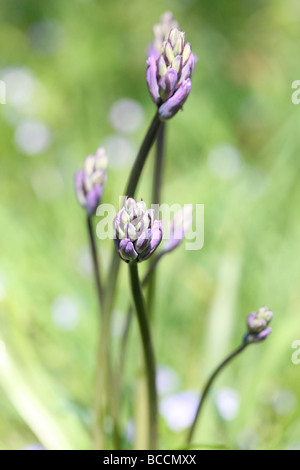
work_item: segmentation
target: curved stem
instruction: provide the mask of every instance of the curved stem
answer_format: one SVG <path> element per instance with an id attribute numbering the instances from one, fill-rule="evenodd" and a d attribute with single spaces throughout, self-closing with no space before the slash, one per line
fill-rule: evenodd
<path id="1" fill-rule="evenodd" d="M 237 356 L 246 348 L 249 343 L 245 342 L 237 349 L 224 360 L 215 370 L 210 377 L 204 388 L 204 390 L 200 398 L 195 417 L 191 427 L 189 431 L 187 441 L 187 445 L 190 445 L 195 429 L 198 420 L 206 398 L 213 383 L 215 379 L 222 370 L 231 360 Z"/>
<path id="2" fill-rule="evenodd" d="M 97 294 L 100 308 L 100 312 L 104 313 L 103 312 L 103 291 L 101 279 L 100 268 L 98 257 L 93 230 L 91 217 L 87 216 L 87 224 L 91 251 L 93 266 L 97 289 Z"/>
<path id="3" fill-rule="evenodd" d="M 156 449 L 157 441 L 157 402 L 156 377 L 156 370 L 153 346 L 152 345 L 151 335 L 146 311 L 138 274 L 137 263 L 129 263 L 129 268 L 132 294 L 137 316 L 142 342 L 147 378 L 148 400 L 149 426 L 149 449 L 154 450 Z"/>

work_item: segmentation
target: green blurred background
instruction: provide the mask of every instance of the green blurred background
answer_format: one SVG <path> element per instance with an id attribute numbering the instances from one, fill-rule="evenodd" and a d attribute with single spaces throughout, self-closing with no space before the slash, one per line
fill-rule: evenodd
<path id="1" fill-rule="evenodd" d="M 139 144 L 155 111 L 144 81 L 146 48 L 152 37 L 151 28 L 165 10 L 172 10 L 197 56 L 192 92 L 183 110 L 167 126 L 167 153 L 164 178 L 163 203 L 205 203 L 205 244 L 201 251 L 185 251 L 183 246 L 161 262 L 157 279 L 158 291 L 155 303 L 155 342 L 160 373 L 162 449 L 180 448 L 196 395 L 212 368 L 241 341 L 247 314 L 265 304 L 274 310 L 273 332 L 265 343 L 249 348 L 216 382 L 195 437 L 195 443 L 222 445 L 234 449 L 257 448 L 300 448 L 299 393 L 299 366 L 292 364 L 292 343 L 300 338 L 300 269 L 298 252 L 300 231 L 299 140 L 300 107 L 291 103 L 291 83 L 299 78 L 300 4 L 298 0 L 185 0 L 128 0 L 12 1 L 1 1 L 0 29 L 0 77 L 7 85 L 7 103 L 0 105 L 1 198 L 0 317 L 1 362 L 0 373 L 0 449 L 16 449 L 39 445 L 48 448 L 92 449 L 93 394 L 95 362 L 99 325 L 88 247 L 84 213 L 77 204 L 73 188 L 73 174 L 88 153 L 93 153 L 101 145 L 106 145 L 111 164 L 103 202 L 117 203 Z M 132 403 L 141 348 L 135 330 L 131 338 L 123 400 L 122 423 L 128 446 L 132 436 Z M 126 266 L 122 266 L 112 336 L 116 352 L 129 296 Z M 149 158 L 137 196 L 142 196 L 149 202 L 153 154 Z M 107 241 L 100 243 L 103 267 L 108 264 L 111 247 Z"/>

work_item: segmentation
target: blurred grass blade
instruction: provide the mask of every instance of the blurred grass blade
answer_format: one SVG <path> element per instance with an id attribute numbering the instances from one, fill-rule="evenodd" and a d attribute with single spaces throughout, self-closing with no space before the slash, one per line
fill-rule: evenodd
<path id="1" fill-rule="evenodd" d="M 46 408 L 39 398 L 31 388 L 16 364 L 6 351 L 5 356 L 5 360 L 1 361 L 0 366 L 0 383 L 14 407 L 38 439 L 41 444 L 48 450 L 71 450 L 76 448 L 69 439 L 69 435 L 63 427 L 59 415 L 55 414 L 54 410 L 50 408 Z M 75 430 L 80 434 L 83 432 L 79 428 Z M 81 442 L 87 441 L 86 437 Z M 48 403 L 45 399 L 44 403 Z"/>

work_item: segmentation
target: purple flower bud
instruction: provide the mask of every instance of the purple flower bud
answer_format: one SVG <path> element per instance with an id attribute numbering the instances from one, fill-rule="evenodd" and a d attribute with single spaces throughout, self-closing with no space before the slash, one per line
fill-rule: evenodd
<path id="1" fill-rule="evenodd" d="M 136 241 L 135 247 L 137 252 L 140 254 L 144 252 L 148 247 L 150 245 L 151 239 L 151 230 L 149 229 L 145 231 L 144 231 Z"/>
<path id="2" fill-rule="evenodd" d="M 251 312 L 247 319 L 248 333 L 245 338 L 245 342 L 251 343 L 254 342 L 258 342 L 262 341 L 270 334 L 272 330 L 268 326 L 273 317 L 273 312 L 266 307 L 262 307 L 256 312 Z"/>
<path id="3" fill-rule="evenodd" d="M 143 261 L 149 258 L 154 252 L 160 243 L 162 238 L 162 221 L 154 221 L 154 212 L 152 209 L 148 210 L 144 201 L 137 202 L 132 198 L 127 198 L 122 209 L 119 211 L 114 220 L 115 243 L 117 251 L 122 259 L 127 262 L 134 261 Z"/>
<path id="4" fill-rule="evenodd" d="M 193 219 L 192 214 L 193 209 L 192 205 L 186 205 L 183 209 L 176 213 L 174 217 L 171 221 L 169 226 L 168 237 L 165 242 L 163 249 L 165 253 L 173 251 L 183 240 L 186 234 L 189 230 L 191 228 Z"/>
<path id="5" fill-rule="evenodd" d="M 150 56 L 147 61 L 147 65 L 148 65 L 146 72 L 146 79 L 149 91 L 155 104 L 158 104 L 160 99 L 158 82 L 157 81 L 157 63 L 154 57 Z"/>
<path id="6" fill-rule="evenodd" d="M 248 316 L 247 325 L 248 323 L 248 328 L 249 332 L 257 333 L 261 331 L 267 326 L 267 322 L 265 320 L 257 318 L 256 314 L 255 313 L 255 317 L 251 318 L 253 317 Z"/>
<path id="7" fill-rule="evenodd" d="M 269 327 L 267 328 L 266 328 L 257 334 L 252 334 L 248 333 L 245 338 L 245 342 L 250 343 L 258 343 L 265 340 L 269 335 L 272 331 L 273 330 Z"/>
<path id="8" fill-rule="evenodd" d="M 107 168 L 107 157 L 103 148 L 99 148 L 95 155 L 89 155 L 84 162 L 84 168 L 76 173 L 75 178 L 75 189 L 78 201 L 81 206 L 85 208 L 88 216 L 92 216 L 95 212 L 100 202 L 107 177 L 106 166 Z"/>
<path id="9" fill-rule="evenodd" d="M 187 98 L 191 90 L 191 78 L 194 68 L 195 58 L 191 51 L 191 44 L 185 42 L 185 34 L 176 27 L 169 30 L 169 35 L 165 34 L 161 42 L 160 55 L 155 54 L 155 47 L 152 45 L 147 63 L 146 77 L 148 88 L 154 102 L 158 107 L 158 112 L 161 120 L 166 120 L 172 117 L 181 109 Z"/>
<path id="10" fill-rule="evenodd" d="M 181 83 L 185 80 L 192 76 L 192 75 L 194 68 L 195 61 L 195 57 L 192 53 L 189 58 L 183 67 L 181 72 L 180 81 Z"/>
<path id="11" fill-rule="evenodd" d="M 262 341 L 267 338 L 272 331 L 273 330 L 269 327 L 267 328 L 266 328 L 259 333 L 255 339 L 255 340 L 259 342 L 260 341 Z"/>
<path id="12" fill-rule="evenodd" d="M 139 257 L 139 261 L 143 261 L 148 259 L 155 251 L 159 245 L 162 239 L 162 221 L 158 220 L 154 221 L 153 227 L 150 232 L 150 242 L 143 252 L 141 253 Z"/>
<path id="13" fill-rule="evenodd" d="M 172 97 L 168 99 L 165 103 L 160 106 L 159 111 L 159 115 L 162 120 L 167 120 L 173 117 L 183 106 L 191 90 L 191 80 L 189 79 L 183 82 Z"/>
<path id="14" fill-rule="evenodd" d="M 177 83 L 177 77 L 178 75 L 175 69 L 170 68 L 160 80 L 159 83 L 159 94 L 163 101 L 167 100 L 168 98 L 172 96 L 173 93 Z"/>
<path id="15" fill-rule="evenodd" d="M 101 199 L 103 191 L 103 186 L 95 186 L 93 189 L 86 194 L 86 204 L 85 204 L 88 214 L 88 215 L 92 215 L 95 213 Z"/>
<path id="16" fill-rule="evenodd" d="M 135 251 L 134 246 L 131 240 L 129 239 L 123 239 L 120 243 L 119 249 L 119 253 L 122 259 L 124 259 L 126 261 L 134 261 L 138 256 L 137 252 Z"/>

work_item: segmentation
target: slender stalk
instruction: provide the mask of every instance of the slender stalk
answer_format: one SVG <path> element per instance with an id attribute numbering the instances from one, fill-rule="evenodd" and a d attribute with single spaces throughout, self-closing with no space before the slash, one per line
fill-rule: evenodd
<path id="1" fill-rule="evenodd" d="M 156 113 L 147 132 L 137 156 L 131 172 L 125 193 L 129 197 L 133 197 L 147 157 L 150 150 L 153 144 L 158 131 L 162 123 L 159 118 L 157 113 Z M 114 295 L 115 293 L 120 263 L 120 259 L 114 248 L 113 251 L 110 269 L 108 277 L 107 288 L 106 287 L 107 293 L 106 294 L 107 300 L 105 310 L 109 313 L 107 313 L 110 317 L 113 306 Z"/>
<path id="2" fill-rule="evenodd" d="M 141 175 L 146 159 L 161 125 L 163 124 L 160 120 L 157 113 L 156 113 L 153 119 L 138 153 L 130 175 L 125 194 L 129 197 L 133 197 Z M 107 295 L 108 299 L 107 306 L 108 315 L 112 315 L 111 314 L 119 269 L 120 259 L 114 248 L 112 257 L 111 266 L 108 278 L 107 289 L 108 293 Z"/>
<path id="3" fill-rule="evenodd" d="M 134 197 L 137 186 L 145 163 L 148 154 L 153 144 L 158 131 L 162 123 L 159 118 L 158 113 L 154 117 L 137 156 L 131 172 L 127 186 L 125 191 L 125 195 L 129 197 Z"/>
<path id="4" fill-rule="evenodd" d="M 204 388 L 204 390 L 199 400 L 199 402 L 194 420 L 189 430 L 187 441 L 187 445 L 191 444 L 192 439 L 196 426 L 198 420 L 206 398 L 214 381 L 218 375 L 227 364 L 244 350 L 249 343 L 245 342 L 224 360 L 215 370 L 210 377 Z"/>
<path id="5" fill-rule="evenodd" d="M 104 417 L 106 413 L 101 407 L 101 402 L 98 402 L 98 394 L 99 388 L 102 388 L 104 383 L 110 384 L 112 383 L 111 370 L 111 363 L 107 346 L 107 338 L 109 334 L 110 326 L 110 318 L 106 313 L 109 309 L 111 300 L 106 296 L 104 300 L 102 283 L 101 281 L 100 268 L 95 241 L 91 218 L 87 216 L 87 223 L 92 256 L 94 272 L 97 288 L 97 294 L 99 302 L 102 320 L 101 331 L 101 349 L 99 345 L 99 351 L 98 355 L 100 359 L 99 363 L 101 371 L 98 375 L 96 387 L 96 408 L 100 411 L 97 419 L 95 432 L 97 448 L 103 448 L 105 439 L 103 433 L 103 429 Z M 113 437 L 117 446 L 119 443 L 119 436 L 117 422 L 115 418 L 114 421 Z M 115 271 L 116 268 L 115 263 L 112 267 Z M 110 275 L 114 278 L 114 271 Z"/>
<path id="6" fill-rule="evenodd" d="M 119 378 L 119 383 L 121 383 L 123 374 L 125 361 L 126 357 L 129 334 L 132 322 L 133 314 L 133 307 L 131 303 L 128 308 L 122 331 L 122 335 L 120 351 L 120 355 Z M 142 281 L 142 287 L 146 286 L 150 278 L 152 273 L 158 262 L 163 256 L 166 252 L 162 251 L 153 259 Z"/>
<path id="7" fill-rule="evenodd" d="M 118 277 L 120 266 L 120 258 L 117 253 L 115 247 L 113 247 L 112 254 L 111 263 L 106 284 L 105 299 L 105 304 L 104 309 L 105 313 L 109 318 L 108 324 L 110 323 L 112 311 L 114 303 L 115 292 L 116 290 Z"/>
<path id="8" fill-rule="evenodd" d="M 139 279 L 137 265 L 136 263 L 129 263 L 129 268 L 132 294 L 137 316 L 142 342 L 147 378 L 148 402 L 149 426 L 149 449 L 155 450 L 157 445 L 157 404 L 156 375 L 156 370 L 153 346 L 152 345 L 151 335 L 144 300 L 142 294 L 141 285 Z"/>
<path id="9" fill-rule="evenodd" d="M 96 282 L 97 291 L 97 295 L 99 303 L 100 308 L 100 312 L 103 313 L 103 305 L 104 307 L 103 298 L 103 291 L 101 279 L 100 268 L 98 257 L 93 230 L 91 217 L 87 216 L 87 223 L 90 245 L 93 264 L 94 274 Z"/>
<path id="10" fill-rule="evenodd" d="M 153 177 L 152 194 L 152 204 L 155 204 L 155 218 L 158 218 L 159 212 L 158 206 L 160 202 L 161 198 L 162 177 L 163 169 L 163 159 L 165 143 L 165 134 L 166 124 L 167 123 L 163 122 L 159 129 L 158 133 L 156 149 L 156 156 L 155 160 Z M 149 276 L 148 282 L 147 301 L 147 309 L 150 319 L 152 316 L 153 307 L 154 303 L 156 282 L 156 273 L 154 269 Z"/>
<path id="11" fill-rule="evenodd" d="M 96 395 L 95 400 L 96 422 L 95 433 L 96 449 L 107 449 L 107 444 L 108 440 L 104 430 L 105 420 L 107 416 L 113 417 L 113 438 L 116 450 L 120 448 L 119 444 L 120 440 L 118 430 L 118 410 L 115 401 L 114 380 L 113 376 L 110 347 L 110 332 L 113 304 L 119 268 L 120 266 L 117 258 L 113 256 L 108 278 L 107 287 L 105 294 L 103 313 L 103 321 L 101 326 L 99 346 L 98 347 L 98 357 L 96 379 Z"/>
<path id="12" fill-rule="evenodd" d="M 152 204 L 159 204 L 161 197 L 162 178 L 163 168 L 163 159 L 165 143 L 165 135 L 166 123 L 163 121 L 159 129 L 157 138 L 156 155 L 155 161 L 153 178 L 152 197 Z"/>

